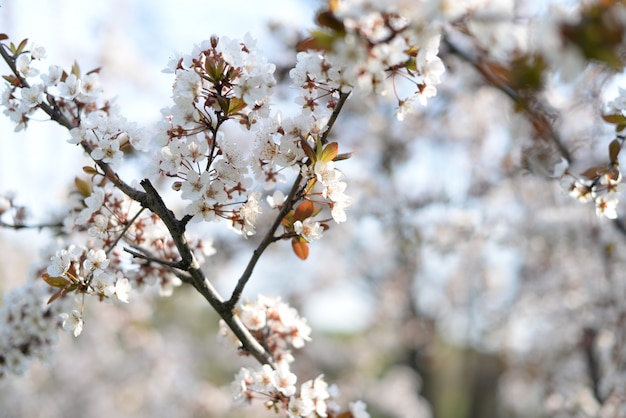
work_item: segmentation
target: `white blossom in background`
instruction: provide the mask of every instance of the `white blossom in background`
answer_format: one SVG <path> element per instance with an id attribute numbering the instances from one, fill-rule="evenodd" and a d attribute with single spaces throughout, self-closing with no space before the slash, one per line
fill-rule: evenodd
<path id="1" fill-rule="evenodd" d="M 62 303 L 47 305 L 46 301 L 50 296 L 48 290 L 39 283 L 28 283 L 27 285 L 4 292 L 2 303 L 0 307 L 0 378 L 12 374 L 21 375 L 26 372 L 29 364 L 35 359 L 46 361 L 51 360 L 58 338 L 58 332 L 62 324 L 62 311 L 68 307 L 68 303 Z"/>
<path id="2" fill-rule="evenodd" d="M 266 364 L 256 369 L 241 368 L 231 385 L 234 401 L 242 405 L 249 404 L 256 399 L 264 401 L 266 406 L 285 411 L 287 417 L 304 417 L 311 416 L 326 417 L 331 410 L 337 414 L 334 398 L 337 394 L 336 389 L 331 390 L 323 375 L 303 383 L 298 388 L 297 377 L 289 368 L 294 359 L 291 353 L 291 348 L 302 348 L 305 342 L 310 340 L 310 328 L 294 309 L 276 297 L 261 296 L 256 301 L 243 303 L 237 313 L 242 321 L 260 343 L 267 347 L 272 356 L 278 362 L 273 366 Z M 354 416 L 366 417 L 365 405 L 362 401 L 349 408 L 352 413 L 361 414 Z M 220 339 L 235 337 L 221 321 Z"/>

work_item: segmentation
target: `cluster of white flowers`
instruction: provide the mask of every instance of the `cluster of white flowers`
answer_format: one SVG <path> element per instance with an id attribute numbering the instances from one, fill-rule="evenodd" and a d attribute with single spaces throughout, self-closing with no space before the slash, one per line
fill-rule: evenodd
<path id="1" fill-rule="evenodd" d="M 604 166 L 592 167 L 588 169 L 580 176 L 575 176 L 568 170 L 566 161 L 556 165 L 554 177 L 561 177 L 563 186 L 568 192 L 570 196 L 583 203 L 594 202 L 597 216 L 603 216 L 610 219 L 614 219 L 618 217 L 617 209 L 621 193 L 624 188 L 622 181 L 623 176 L 619 167 L 619 155 L 624 144 L 625 136 L 619 135 L 609 144 L 609 163 Z M 620 87 L 618 96 L 608 103 L 608 113 L 604 116 L 606 120 L 616 124 L 618 132 L 622 131 L 626 113 L 626 90 Z"/>
<path id="2" fill-rule="evenodd" d="M 95 186 L 89 195 L 81 201 L 70 217 L 66 218 L 65 229 L 68 234 L 75 230 L 86 231 L 89 238 L 89 248 L 112 248 L 123 234 L 123 241 L 132 248 L 148 250 L 150 254 L 163 260 L 175 262 L 179 257 L 179 253 L 165 226 L 155 215 L 148 213 L 142 214 L 131 223 L 131 219 L 137 215 L 139 205 L 108 183 L 102 187 Z M 145 286 L 158 286 L 160 296 L 170 296 L 174 289 L 183 283 L 172 271 L 155 263 L 137 261 L 132 264 L 125 260 L 119 251 L 113 251 L 108 255 L 111 261 L 109 269 L 119 270 L 121 274 L 129 280 L 133 288 L 141 288 Z M 190 235 L 188 242 L 200 264 L 205 258 L 216 252 L 210 241 L 196 239 Z"/>
<path id="3" fill-rule="evenodd" d="M 50 264 L 47 268 L 47 275 L 44 275 L 44 280 L 50 284 L 61 289 L 57 295 L 62 295 L 71 291 L 75 291 L 79 294 L 95 295 L 101 301 L 117 300 L 128 303 L 131 286 L 129 280 L 119 271 L 114 271 L 107 269 L 110 261 L 103 249 L 95 250 L 75 245 L 71 245 L 58 251 L 50 259 Z M 76 337 L 82 332 L 83 323 L 79 310 L 73 310 L 71 314 L 66 313 L 62 316 L 64 328 L 72 331 Z"/>
<path id="4" fill-rule="evenodd" d="M 270 190 L 285 179 L 282 169 L 290 167 L 301 172 L 303 177 L 320 184 L 322 189 L 318 196 L 326 200 L 331 209 L 332 218 L 338 223 L 346 221 L 345 209 L 351 204 L 351 198 L 344 193 L 348 184 L 339 180 L 344 176 L 335 166 L 334 161 L 319 160 L 306 162 L 307 155 L 303 148 L 317 149 L 326 126 L 327 118 L 312 112 L 306 112 L 296 118 L 287 118 L 283 120 L 279 117 L 261 124 L 256 134 L 256 142 L 253 152 L 253 161 L 257 163 L 252 167 L 258 181 L 263 182 L 265 189 Z M 299 220 L 296 233 L 302 236 L 308 241 L 319 239 L 322 232 L 322 228 L 318 221 L 314 223 L 312 219 L 307 219 L 307 225 L 302 225 L 306 220 Z M 271 196 L 270 206 L 274 208 L 280 207 L 284 199 L 283 194 L 279 193 L 280 198 L 275 199 Z M 320 198 L 316 203 L 323 203 Z M 304 229 L 308 231 L 302 235 Z"/>
<path id="5" fill-rule="evenodd" d="M 63 303 L 48 305 L 44 304 L 49 295 L 48 289 L 36 283 L 29 283 L 4 294 L 0 311 L 0 379 L 8 374 L 22 375 L 27 369 L 29 362 L 34 359 L 48 360 L 53 352 L 53 348 L 58 338 L 58 330 L 61 326 L 60 313 L 65 307 Z"/>
<path id="6" fill-rule="evenodd" d="M 245 303 L 236 311 L 242 322 L 268 351 L 276 362 L 274 367 L 266 364 L 254 371 L 247 368 L 240 369 L 231 385 L 234 400 L 243 404 L 249 404 L 255 399 L 262 399 L 268 409 L 283 410 L 289 418 L 312 417 L 325 417 L 336 414 L 340 407 L 332 400 L 339 394 L 336 386 L 329 387 L 322 375 L 301 384 L 299 391 L 296 385 L 298 377 L 289 369 L 293 359 L 291 348 L 302 348 L 306 341 L 310 340 L 310 328 L 304 319 L 299 316 L 296 310 L 276 297 L 260 296 L 256 301 Z M 368 418 L 364 403 L 359 401 L 351 404 L 350 408 L 354 418 Z M 234 342 L 241 348 L 241 344 L 227 327 L 221 321 L 220 337 Z"/>
<path id="7" fill-rule="evenodd" d="M 344 222 L 346 219 L 345 209 L 351 204 L 351 198 L 344 193 L 347 184 L 339 179 L 344 175 L 339 170 L 335 168 L 333 161 L 317 161 L 315 164 L 311 173 L 323 187 L 322 194 L 323 197 L 330 200 L 331 212 L 333 218 L 337 223 Z"/>
<path id="8" fill-rule="evenodd" d="M 117 167 L 122 162 L 124 155 L 123 149 L 129 145 L 138 150 L 144 150 L 147 146 L 147 138 L 143 129 L 138 129 L 134 123 L 129 123 L 125 118 L 118 114 L 116 108 L 110 107 L 106 111 L 102 110 L 94 111 L 86 115 L 81 121 L 78 127 L 70 131 L 71 137 L 68 142 L 74 144 L 78 144 L 84 141 L 93 149 L 90 155 L 93 160 L 98 161 L 102 161 Z"/>
<path id="9" fill-rule="evenodd" d="M 9 117 L 16 125 L 15 132 L 25 129 L 31 114 L 37 109 L 37 105 L 44 100 L 44 92 L 46 88 L 54 85 L 55 81 L 44 75 L 42 78 L 45 83 L 28 87 L 17 88 L 15 85 L 7 85 L 1 97 L 0 104 L 6 109 L 2 112 Z M 45 48 L 40 47 L 33 47 L 31 51 L 23 53 L 16 58 L 15 65 L 20 77 L 35 77 L 40 73 L 34 64 L 46 56 Z"/>
<path id="10" fill-rule="evenodd" d="M 92 148 L 91 157 L 96 161 L 101 160 L 108 163 L 119 163 L 123 157 L 123 147 L 128 144 L 139 150 L 145 150 L 147 138 L 144 132 L 126 121 L 118 112 L 117 108 L 108 102 L 103 102 L 101 98 L 102 88 L 97 71 L 81 75 L 78 67 L 74 66 L 70 75 L 57 65 L 51 65 L 46 73 L 42 73 L 33 65 L 37 61 L 45 58 L 45 50 L 40 46 L 20 54 L 16 59 L 16 69 L 28 84 L 22 85 L 8 85 L 2 95 L 1 105 L 5 107 L 4 113 L 16 123 L 16 131 L 24 129 L 32 115 L 42 104 L 64 115 L 69 121 L 78 123 L 78 127 L 71 131 L 71 138 L 68 142 L 77 144 L 84 140 Z M 39 75 L 39 80 L 34 78 Z"/>
<path id="11" fill-rule="evenodd" d="M 613 176 L 609 173 L 604 173 L 593 178 L 575 178 L 568 174 L 563 179 L 563 184 L 570 196 L 583 203 L 593 202 L 594 204 L 597 216 L 603 216 L 610 219 L 615 219 L 618 217 L 617 210 L 620 195 L 623 188 L 621 172 L 617 171 L 617 176 Z"/>
<path id="12" fill-rule="evenodd" d="M 238 309 L 237 314 L 245 325 L 270 352 L 275 360 L 290 363 L 293 359 L 291 352 L 292 348 L 302 348 L 306 341 L 310 341 L 310 334 L 311 330 L 305 319 L 300 317 L 295 309 L 286 304 L 278 297 L 271 297 L 260 295 L 255 302 L 246 302 Z M 220 337 L 227 339 L 235 337 L 223 321 L 221 321 Z M 241 345 L 239 341 L 235 339 L 237 346 Z"/>
<path id="13" fill-rule="evenodd" d="M 225 137 L 218 129 L 226 120 L 233 119 L 248 127 L 256 124 L 259 117 L 269 115 L 269 96 L 274 83 L 274 66 L 258 55 L 254 40 L 247 35 L 244 41 L 213 37 L 197 46 L 191 54 L 172 60 L 167 71 L 175 72 L 176 78 L 173 88 L 174 106 L 163 110 L 164 118 L 157 140 L 163 147 L 157 161 L 157 170 L 164 176 L 180 178 L 173 186 L 182 192 L 180 197 L 192 201 L 185 210 L 194 222 L 228 219 L 233 229 L 247 236 L 255 233 L 256 218 L 261 211 L 259 203 L 260 195 L 250 190 L 254 182 L 248 177 L 250 162 L 242 145 Z"/>
<path id="14" fill-rule="evenodd" d="M 398 118 L 403 119 L 406 114 L 415 110 L 417 102 L 425 106 L 428 99 L 436 95 L 436 87 L 445 68 L 438 54 L 440 39 L 440 31 L 437 24 L 428 24 L 421 19 L 412 21 L 398 13 L 397 6 L 386 2 L 377 3 L 359 0 L 339 2 L 332 18 L 342 27 L 334 35 L 331 45 L 299 53 L 297 66 L 289 73 L 295 85 L 302 88 L 302 102 L 305 109 L 315 110 L 317 95 L 337 92 L 364 94 L 374 92 L 384 95 L 392 89 L 398 101 Z M 409 95 L 403 91 L 405 87 L 413 90 Z"/>

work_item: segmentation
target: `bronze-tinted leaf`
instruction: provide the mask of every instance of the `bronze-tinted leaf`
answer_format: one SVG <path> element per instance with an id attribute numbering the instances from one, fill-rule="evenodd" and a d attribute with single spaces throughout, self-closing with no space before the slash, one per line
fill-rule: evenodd
<path id="1" fill-rule="evenodd" d="M 621 150 L 621 144 L 619 140 L 615 139 L 610 143 L 609 148 L 609 153 L 610 161 L 612 162 L 616 162 L 618 158 L 618 156 Z"/>
<path id="2" fill-rule="evenodd" d="M 299 205 L 295 210 L 294 219 L 295 221 L 299 220 L 302 221 L 307 218 L 311 217 L 315 211 L 315 205 L 310 201 L 306 200 Z"/>
<path id="3" fill-rule="evenodd" d="M 49 285 L 53 287 L 62 288 L 63 288 L 71 283 L 69 280 L 63 277 L 53 277 L 49 276 L 46 272 L 42 275 L 42 279 Z"/>
<path id="4" fill-rule="evenodd" d="M 592 167 L 588 169 L 580 175 L 589 179 L 594 179 L 606 173 L 607 171 L 607 167 L 605 166 L 600 166 L 596 167 Z"/>
<path id="5" fill-rule="evenodd" d="M 314 163 L 317 161 L 315 152 L 310 146 L 307 142 L 306 140 L 303 140 L 300 142 L 303 150 L 311 162 Z"/>
<path id="6" fill-rule="evenodd" d="M 294 252 L 299 259 L 305 260 L 308 258 L 309 252 L 309 248 L 307 243 L 299 240 L 298 238 L 294 238 L 292 241 L 292 247 Z"/>
<path id="7" fill-rule="evenodd" d="M 602 115 L 602 119 L 607 122 L 613 124 L 625 124 L 626 122 L 626 116 L 625 116 L 621 114 L 604 114 L 606 115 Z"/>
<path id="8" fill-rule="evenodd" d="M 47 302 L 47 304 L 49 304 L 53 302 L 53 301 L 66 294 L 67 292 L 65 288 L 64 288 L 60 290 L 51 297 L 50 298 Z"/>
<path id="9" fill-rule="evenodd" d="M 86 166 L 82 167 L 83 172 L 87 173 L 85 174 L 93 175 L 98 174 L 98 172 L 95 167 L 89 166 Z"/>
<path id="10" fill-rule="evenodd" d="M 20 82 L 19 78 L 13 75 L 6 75 L 1 77 L 10 83 L 9 84 L 13 86 L 18 87 L 20 86 Z"/>
<path id="11" fill-rule="evenodd" d="M 20 44 L 15 48 L 14 46 L 14 55 L 18 55 L 22 53 L 26 46 L 27 45 L 28 39 L 25 39 L 20 42 Z"/>
<path id="12" fill-rule="evenodd" d="M 319 13 L 316 18 L 316 22 L 322 27 L 328 28 L 336 32 L 345 33 L 345 27 L 342 21 L 336 17 L 332 11 L 326 10 Z"/>
<path id="13" fill-rule="evenodd" d="M 90 182 L 79 178 L 80 177 L 75 177 L 75 181 L 74 181 L 76 188 L 81 195 L 85 197 L 89 197 L 91 195 L 92 191 L 92 187 Z"/>

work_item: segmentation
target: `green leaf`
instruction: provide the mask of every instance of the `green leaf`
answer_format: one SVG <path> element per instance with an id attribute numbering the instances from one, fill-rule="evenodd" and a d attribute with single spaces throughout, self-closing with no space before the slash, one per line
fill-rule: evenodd
<path id="1" fill-rule="evenodd" d="M 247 105 L 243 99 L 238 97 L 234 97 L 229 100 L 228 114 L 231 115 L 235 114 L 246 107 Z"/>
<path id="2" fill-rule="evenodd" d="M 293 229 L 294 217 L 294 213 L 295 212 L 291 211 L 282 219 L 281 223 L 283 226 L 284 227 L 289 230 Z"/>

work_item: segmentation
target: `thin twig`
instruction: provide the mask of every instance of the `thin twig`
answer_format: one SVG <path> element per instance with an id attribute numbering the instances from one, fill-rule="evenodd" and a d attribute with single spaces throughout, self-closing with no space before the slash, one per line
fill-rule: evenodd
<path id="1" fill-rule="evenodd" d="M 114 248 L 117 244 L 125 235 L 128 230 L 146 208 L 142 207 L 125 226 L 121 233 L 120 233 L 116 239 L 106 251 L 106 255 L 108 255 Z"/>
<path id="2" fill-rule="evenodd" d="M 55 229 L 56 228 L 61 228 L 64 226 L 63 223 L 38 224 L 35 225 L 23 224 L 20 223 L 12 224 L 0 221 L 0 227 L 5 228 L 17 230 L 24 229 L 37 229 L 41 230 L 47 228 Z"/>
<path id="3" fill-rule="evenodd" d="M 342 109 L 350 94 L 350 92 L 346 93 L 341 92 L 339 99 L 327 123 L 325 132 L 322 135 L 321 141 L 324 145 L 327 141 L 330 133 L 338 117 L 338 116 Z"/>
<path id="4" fill-rule="evenodd" d="M 178 269 L 182 269 L 182 264 L 180 261 L 176 262 L 167 261 L 147 254 L 139 251 L 137 251 L 128 247 L 124 247 L 124 251 L 134 256 L 134 257 L 142 259 L 147 261 L 152 262 L 168 267 Z"/>
<path id="5" fill-rule="evenodd" d="M 259 245 L 254 251 L 244 271 L 238 281 L 229 300 L 225 303 L 228 308 L 233 309 L 240 299 L 244 289 L 249 280 L 256 265 L 262 254 L 271 243 L 276 241 L 274 234 L 279 227 L 283 219 L 292 209 L 296 200 L 296 195 L 300 188 L 300 184 L 303 178 L 301 174 L 298 174 L 284 203 L 281 209 Z M 321 139 L 322 144 L 327 143 L 328 137 L 341 110 L 350 93 L 341 93 L 338 102 L 330 117 Z"/>
<path id="6" fill-rule="evenodd" d="M 259 259 L 268 246 L 273 242 L 275 242 L 274 235 L 281 223 L 283 219 L 293 207 L 295 200 L 295 195 L 299 190 L 302 179 L 302 175 L 299 173 L 281 209 L 259 245 L 253 252 L 252 256 L 238 281 L 236 286 L 230 298 L 226 303 L 229 308 L 233 309 L 238 302 L 247 283 L 251 277 L 253 271 Z"/>

